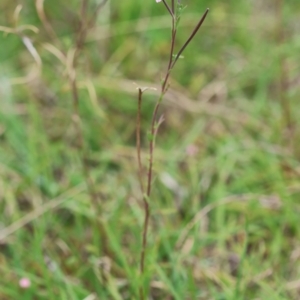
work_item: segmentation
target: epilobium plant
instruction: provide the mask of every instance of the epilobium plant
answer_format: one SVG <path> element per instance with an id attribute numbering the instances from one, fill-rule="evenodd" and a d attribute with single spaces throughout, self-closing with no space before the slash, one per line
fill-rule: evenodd
<path id="1" fill-rule="evenodd" d="M 157 3 L 162 2 L 166 8 L 171 17 L 171 37 L 169 58 L 166 71 L 161 84 L 161 88 L 159 96 L 154 108 L 152 118 L 149 137 L 149 160 L 147 170 L 146 186 L 144 188 L 143 177 L 143 171 L 141 159 L 140 128 L 142 96 L 146 89 L 139 88 L 138 99 L 137 130 L 137 145 L 136 143 L 137 150 L 139 173 L 141 188 L 143 194 L 144 214 L 144 223 L 142 235 L 142 247 L 140 261 L 140 272 L 143 278 L 145 271 L 145 260 L 147 244 L 147 239 L 150 216 L 151 195 L 153 175 L 153 169 L 154 155 L 155 141 L 160 124 L 164 121 L 163 116 L 158 117 L 159 108 L 168 89 L 169 85 L 169 77 L 174 67 L 184 50 L 195 36 L 203 23 L 208 13 L 209 9 L 207 9 L 184 44 L 182 45 L 176 55 L 175 51 L 175 44 L 178 26 L 182 12 L 184 8 L 180 0 L 171 0 L 171 7 L 166 0 L 156 0 Z M 145 295 L 145 291 L 143 287 L 140 288 L 140 298 L 144 299 Z"/>

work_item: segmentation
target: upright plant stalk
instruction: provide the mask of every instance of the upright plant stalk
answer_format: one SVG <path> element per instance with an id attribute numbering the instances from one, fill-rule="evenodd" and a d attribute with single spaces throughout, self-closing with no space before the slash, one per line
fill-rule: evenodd
<path id="1" fill-rule="evenodd" d="M 160 94 L 156 103 L 153 111 L 150 130 L 149 153 L 149 160 L 147 170 L 147 175 L 146 192 L 141 182 L 141 189 L 143 194 L 144 214 L 144 221 L 142 235 L 142 248 L 140 258 L 140 272 L 143 278 L 145 271 L 145 264 L 147 241 L 150 217 L 150 199 L 152 190 L 153 170 L 155 142 L 159 127 L 163 121 L 162 117 L 158 119 L 158 111 L 169 86 L 169 77 L 172 70 L 180 56 L 199 30 L 205 19 L 210 9 L 207 9 L 194 29 L 189 37 L 180 49 L 177 55 L 174 55 L 175 44 L 178 24 L 180 16 L 181 5 L 177 1 L 173 0 L 171 1 L 171 8 L 165 0 L 161 0 L 170 14 L 172 19 L 171 32 L 171 40 L 169 58 L 167 69 L 163 81 L 162 81 Z M 140 113 L 143 93 L 141 89 L 139 89 L 138 102 L 137 134 L 137 148 L 139 172 L 140 179 L 143 172 L 140 151 L 141 147 L 140 142 Z M 140 300 L 145 300 L 145 295 L 144 289 L 141 285 L 140 290 Z M 160 0 L 155 2 L 161 2 Z"/>
<path id="2" fill-rule="evenodd" d="M 137 156 L 138 164 L 138 169 L 139 173 L 138 175 L 140 183 L 140 187 L 143 195 L 144 195 L 144 187 L 142 178 L 143 176 L 143 172 L 141 156 L 141 113 L 142 97 L 143 91 L 140 87 L 138 90 L 138 107 L 137 118 L 136 141 Z"/>
<path id="3" fill-rule="evenodd" d="M 88 18 L 88 12 L 89 0 L 82 0 L 80 11 L 80 23 L 78 33 L 75 37 L 74 45 L 74 49 L 70 50 L 66 53 L 63 49 L 59 50 L 61 53 L 62 60 L 65 64 L 68 71 L 67 73 L 72 97 L 73 111 L 72 122 L 73 120 L 77 141 L 77 149 L 79 153 L 82 171 L 91 203 L 97 215 L 94 225 L 96 227 L 94 232 L 99 232 L 100 237 L 101 236 L 104 252 L 108 252 L 107 237 L 102 223 L 98 217 L 101 207 L 100 198 L 97 193 L 88 162 L 89 154 L 88 150 L 85 146 L 84 139 L 84 134 L 82 129 L 79 106 L 79 93 L 76 70 L 77 72 L 77 59 L 84 45 L 88 31 L 94 24 L 100 11 L 108 0 L 103 0 L 99 3 L 97 5 L 90 18 Z M 47 19 L 44 11 L 43 0 L 36 0 L 36 6 L 38 14 L 50 38 L 63 47 Z"/>
<path id="4" fill-rule="evenodd" d="M 65 60 L 66 67 L 68 71 L 68 78 L 71 90 L 73 109 L 73 115 L 72 119 L 76 133 L 77 139 L 77 146 L 80 153 L 80 158 L 82 166 L 82 170 L 94 209 L 99 208 L 99 201 L 98 197 L 87 160 L 88 158 L 88 152 L 84 145 L 84 136 L 81 125 L 81 121 L 79 109 L 79 96 L 76 72 L 77 66 L 77 59 L 85 42 L 88 30 L 90 28 L 94 25 L 100 11 L 108 0 L 103 0 L 98 3 L 93 12 L 92 17 L 88 18 L 88 12 L 89 0 L 81 0 L 80 15 L 81 18 L 78 33 L 75 38 L 75 48 L 67 53 L 62 49 L 57 51 L 61 52 L 62 59 Z M 46 31 L 50 38 L 61 45 L 60 41 L 46 16 L 44 8 L 44 0 L 37 0 L 35 1 L 37 13 Z"/>

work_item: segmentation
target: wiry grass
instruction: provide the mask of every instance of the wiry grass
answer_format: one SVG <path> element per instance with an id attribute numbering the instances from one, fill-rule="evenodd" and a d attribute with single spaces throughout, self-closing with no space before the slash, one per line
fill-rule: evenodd
<path id="1" fill-rule="evenodd" d="M 0 299 L 139 299 L 140 276 L 139 267 L 143 213 L 135 145 L 136 141 L 137 85 L 158 88 L 144 94 L 141 110 L 141 161 L 146 165 L 148 157 L 147 133 L 169 52 L 169 20 L 162 3 L 126 1 L 108 3 L 88 33 L 77 60 L 78 111 L 84 143 L 89 155 L 83 159 L 78 150 L 78 134 L 72 120 L 74 115 L 68 69 L 57 49 L 64 53 L 74 49 L 74 42 L 80 23 L 80 6 L 73 1 L 66 3 L 54 0 L 44 2 L 47 17 L 58 39 L 49 36 L 33 4 L 25 4 L 19 15 L 18 26 L 28 24 L 39 29 L 38 33 L 28 30 L 24 31 L 37 51 L 38 57 L 29 53 L 17 34 L 0 35 L 0 102 L 0 211 Z M 177 35 L 177 49 L 182 45 L 205 9 L 210 6 L 210 15 L 176 67 L 170 78 L 171 85 L 159 111 L 165 118 L 156 141 L 150 229 L 146 263 L 150 275 L 149 299 L 296 299 L 300 296 L 299 269 L 300 246 L 299 215 L 300 206 L 299 121 L 299 1 L 245 1 L 221 3 L 217 1 L 190 1 L 183 15 Z M 0 5 L 0 25 L 11 28 L 15 25 L 13 15 L 17 3 L 3 0 Z M 96 213 L 82 169 L 82 162 L 88 166 L 101 209 Z M 29 278 L 32 286 L 23 290 L 19 285 L 20 278 Z M 91 17 L 95 10 L 91 1 L 87 13 Z M 106 237 L 104 244 L 101 229 Z"/>

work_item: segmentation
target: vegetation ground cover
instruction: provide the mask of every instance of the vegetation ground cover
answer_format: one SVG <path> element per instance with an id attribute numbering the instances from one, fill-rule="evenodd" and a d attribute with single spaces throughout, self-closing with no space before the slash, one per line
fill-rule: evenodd
<path id="1" fill-rule="evenodd" d="M 167 68 L 170 39 L 170 18 L 162 4 L 154 1 L 112 1 L 106 3 L 82 44 L 75 65 L 65 63 L 61 53 L 71 61 L 81 22 L 81 1 L 45 1 L 44 10 L 52 29 L 45 27 L 38 8 L 43 1 L 30 2 L 1 0 L 0 31 L 27 25 L 34 26 L 24 30 L 38 54 L 30 53 L 23 35 L 14 33 L 0 33 L 0 144 L 0 299 L 139 299 L 140 276 L 138 267 L 142 240 L 143 212 L 136 154 L 137 87 L 152 87 L 144 95 L 142 106 L 142 161 L 147 165 L 150 123 L 162 76 Z M 170 86 L 160 110 L 164 117 L 156 142 L 153 191 L 151 199 L 151 218 L 146 263 L 148 267 L 149 299 L 214 299 L 239 300 L 252 299 L 297 300 L 300 296 L 300 230 L 298 225 L 300 209 L 300 142 L 299 61 L 300 37 L 299 32 L 300 2 L 295 0 L 235 1 L 182 1 L 186 6 L 180 22 L 177 47 L 183 43 L 207 7 L 211 10 L 200 31 L 186 50 L 171 76 Z M 76 73 L 79 100 L 75 109 L 71 75 L 74 66 Z M 27 289 L 19 285 L 22 278 L 29 278 L 31 285 Z M 94 2 L 90 1 L 86 14 L 93 15 Z M 23 8 L 16 19 L 16 6 L 21 3 Z M 83 130 L 80 138 L 76 124 Z M 91 191 L 87 177 L 93 182 Z M 76 110 L 80 119 L 74 118 Z"/>

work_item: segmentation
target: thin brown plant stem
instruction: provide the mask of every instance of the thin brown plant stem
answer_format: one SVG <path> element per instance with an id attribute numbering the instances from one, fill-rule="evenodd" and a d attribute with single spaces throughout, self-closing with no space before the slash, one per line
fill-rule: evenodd
<path id="1" fill-rule="evenodd" d="M 162 82 L 160 95 L 155 105 L 152 116 L 150 133 L 151 132 L 150 138 L 149 149 L 149 159 L 147 177 L 146 193 L 143 198 L 144 208 L 144 222 L 142 236 L 142 247 L 140 261 L 140 272 L 143 276 L 145 269 L 145 261 L 146 255 L 147 239 L 150 217 L 150 207 L 149 203 L 152 190 L 153 170 L 155 142 L 158 131 L 159 126 L 163 120 L 161 117 L 157 123 L 158 112 L 164 96 L 168 89 L 169 76 L 172 70 L 178 59 L 184 50 L 196 34 L 203 23 L 208 13 L 209 9 L 207 9 L 190 36 L 181 48 L 178 54 L 176 56 L 174 61 L 173 59 L 176 36 L 177 31 L 176 26 L 176 16 L 174 13 L 174 1 L 172 0 L 172 9 L 168 6 L 165 0 L 163 2 L 168 10 L 172 17 L 172 24 L 171 43 L 168 66 L 163 82 Z M 137 132 L 137 141 L 138 161 L 140 158 L 140 137 Z M 145 299 L 144 290 L 141 285 L 140 290 L 140 299 L 143 300 Z M 139 106 L 142 98 L 142 92 L 139 88 Z M 140 119 L 137 120 L 138 126 L 140 126 Z M 141 169 L 141 162 L 139 160 L 139 168 Z M 140 110 L 140 106 L 138 109 L 138 115 Z"/>
<path id="2" fill-rule="evenodd" d="M 175 17 L 172 13 L 172 29 L 171 44 L 169 61 L 167 70 L 162 86 L 161 93 L 157 102 L 154 109 L 152 117 L 151 126 L 151 132 L 149 148 L 149 161 L 147 179 L 147 186 L 146 195 L 147 196 L 143 195 L 144 211 L 145 214 L 144 219 L 142 242 L 142 248 L 140 260 L 140 273 L 144 274 L 145 261 L 147 242 L 147 238 L 149 225 L 150 215 L 150 210 L 149 201 L 151 193 L 152 186 L 153 170 L 153 163 L 155 142 L 155 138 L 157 133 L 156 122 L 159 109 L 163 96 L 166 91 L 169 76 L 171 69 L 175 43 L 176 34 L 175 21 Z M 141 286 L 140 293 L 140 298 L 143 300 L 144 298 L 144 292 Z M 141 100 L 142 93 L 139 88 L 139 97 Z"/>
<path id="3" fill-rule="evenodd" d="M 172 0 L 171 3 L 171 10 L 174 17 L 175 11 L 175 0 Z"/>
<path id="4" fill-rule="evenodd" d="M 142 181 L 143 175 L 143 171 L 141 157 L 141 112 L 142 98 L 143 92 L 141 88 L 139 88 L 138 91 L 138 104 L 137 119 L 136 138 L 137 160 L 138 158 L 138 169 L 140 184 L 141 189 L 143 197 L 144 197 L 144 192 L 143 179 Z"/>
<path id="5" fill-rule="evenodd" d="M 171 42 L 171 46 L 170 50 L 169 61 L 166 74 L 164 81 L 162 85 L 161 93 L 163 94 L 166 92 L 167 88 L 168 79 L 172 68 L 172 64 L 173 60 L 174 51 L 176 36 L 177 31 L 175 21 L 176 23 L 176 17 L 173 13 L 172 18 L 172 25 Z M 174 6 L 174 2 L 172 0 L 172 9 L 174 9 L 173 4 Z"/>
<path id="6" fill-rule="evenodd" d="M 162 0 L 162 1 L 167 9 L 171 16 L 173 17 L 173 13 L 171 9 L 165 0 Z"/>
<path id="7" fill-rule="evenodd" d="M 147 189 L 146 194 L 148 198 L 148 200 L 151 194 L 152 182 L 153 165 L 153 161 L 155 142 L 155 133 L 157 132 L 155 127 L 156 125 L 156 121 L 158 113 L 159 108 L 161 103 L 162 97 L 163 96 L 161 96 L 159 101 L 156 103 L 153 114 L 152 118 L 151 127 L 151 133 L 149 149 L 149 161 L 147 179 L 148 177 L 147 184 Z"/>
<path id="8" fill-rule="evenodd" d="M 200 28 L 206 18 L 207 15 L 209 11 L 209 9 L 207 8 L 204 14 L 190 36 L 181 48 L 175 58 L 173 62 L 172 67 L 175 65 L 180 56 L 191 41 L 194 37 Z"/>
<path id="9" fill-rule="evenodd" d="M 177 32 L 175 26 L 175 18 L 173 18 L 172 23 L 172 33 L 171 46 L 170 53 L 169 62 L 165 78 L 162 85 L 161 93 L 164 94 L 167 90 L 167 85 L 170 73 L 173 66 L 172 62 L 173 60 L 174 49 L 175 45 L 176 35 Z"/>

